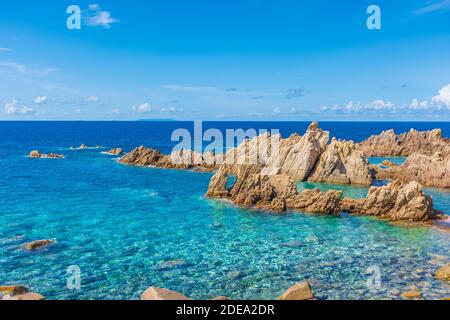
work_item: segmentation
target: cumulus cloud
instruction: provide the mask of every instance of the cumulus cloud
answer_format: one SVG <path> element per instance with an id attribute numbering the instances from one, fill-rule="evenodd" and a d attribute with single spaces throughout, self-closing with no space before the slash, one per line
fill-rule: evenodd
<path id="1" fill-rule="evenodd" d="M 34 99 L 34 103 L 36 104 L 43 105 L 41 104 L 46 104 L 48 100 L 47 96 L 38 96 Z"/>
<path id="2" fill-rule="evenodd" d="M 4 106 L 4 110 L 7 115 L 28 115 L 36 113 L 34 109 L 27 106 L 20 106 L 22 107 L 17 106 L 17 101 L 18 100 L 14 99 L 10 102 L 7 102 Z"/>
<path id="3" fill-rule="evenodd" d="M 99 5 L 97 4 L 90 4 L 89 6 L 89 10 L 92 14 L 88 18 L 87 16 L 86 23 L 89 26 L 94 26 L 102 27 L 106 29 L 110 29 L 112 24 L 120 22 L 121 21 L 117 19 L 112 17 L 111 13 L 107 11 L 103 11 Z"/>
<path id="4" fill-rule="evenodd" d="M 144 114 L 152 112 L 153 110 L 150 104 L 146 102 L 147 103 L 145 103 L 135 106 L 132 107 L 133 111 L 140 114 Z"/>
<path id="5" fill-rule="evenodd" d="M 88 102 L 93 103 L 95 103 L 99 101 L 100 100 L 98 96 L 91 96 L 88 98 Z"/>
<path id="6" fill-rule="evenodd" d="M 438 105 L 443 106 L 444 106 L 450 109 L 450 84 L 448 84 L 448 85 L 439 90 L 439 94 L 436 96 L 432 98 L 432 102 Z"/>

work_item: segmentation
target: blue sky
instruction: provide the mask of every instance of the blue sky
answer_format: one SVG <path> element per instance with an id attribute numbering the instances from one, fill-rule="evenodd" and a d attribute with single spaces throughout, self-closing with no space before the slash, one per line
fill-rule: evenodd
<path id="1" fill-rule="evenodd" d="M 186 120 L 450 120 L 450 0 L 392 0 L 388 1 L 340 0 L 291 1 L 235 0 L 220 1 L 202 0 L 55 1 L 47 0 L 35 1 L 18 0 L 0 4 L 0 120 L 130 120 L 146 118 L 166 118 Z M 73 3 L 82 9 L 82 30 L 70 30 L 66 27 L 67 7 Z M 367 7 L 376 3 L 381 9 L 381 30 L 369 30 L 366 25 Z"/>

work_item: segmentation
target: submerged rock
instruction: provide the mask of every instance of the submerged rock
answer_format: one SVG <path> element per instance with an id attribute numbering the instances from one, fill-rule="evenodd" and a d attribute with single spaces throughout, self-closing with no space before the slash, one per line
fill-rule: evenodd
<path id="1" fill-rule="evenodd" d="M 298 283 L 290 288 L 279 297 L 278 300 L 310 300 L 314 299 L 314 296 L 310 285 L 309 282 L 300 282 L 302 283 Z"/>
<path id="2" fill-rule="evenodd" d="M 422 190 L 422 186 L 416 182 L 412 182 L 405 184 L 397 181 L 386 186 L 378 187 L 371 187 L 365 199 L 351 199 L 347 198 L 342 201 L 342 206 L 343 210 L 353 214 L 377 216 L 388 219 L 392 221 L 407 220 L 418 222 L 425 222 L 435 218 L 438 212 L 433 207 L 432 198 L 424 194 Z"/>
<path id="3" fill-rule="evenodd" d="M 64 155 L 51 153 L 47 154 L 44 154 L 36 150 L 29 152 L 29 157 L 32 158 L 53 159 L 61 159 L 65 157 Z"/>
<path id="4" fill-rule="evenodd" d="M 30 251 L 39 249 L 50 245 L 54 243 L 56 241 L 52 240 L 38 240 L 26 244 L 23 246 L 25 249 Z"/>
<path id="5" fill-rule="evenodd" d="M 409 132 L 398 135 L 395 134 L 394 130 L 388 130 L 381 133 L 381 134 L 372 136 L 358 145 L 358 149 L 364 152 L 365 155 L 369 157 L 376 156 L 409 156 L 416 152 L 430 156 L 438 152 L 442 152 L 446 154 L 450 154 L 450 140 L 442 137 L 442 129 L 421 132 L 411 129 Z"/>
<path id="6" fill-rule="evenodd" d="M 154 287 L 149 287 L 141 296 L 141 300 L 190 300 L 189 298 L 178 292 L 166 289 Z"/>
<path id="7" fill-rule="evenodd" d="M 436 275 L 435 275 L 437 279 L 450 282 L 450 263 L 437 270 Z"/>

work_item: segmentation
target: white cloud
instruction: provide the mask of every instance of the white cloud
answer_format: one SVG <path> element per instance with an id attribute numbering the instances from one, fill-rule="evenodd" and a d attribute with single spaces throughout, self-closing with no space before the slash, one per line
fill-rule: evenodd
<path id="1" fill-rule="evenodd" d="M 93 103 L 95 103 L 99 101 L 100 100 L 98 96 L 91 96 L 88 98 L 88 102 Z"/>
<path id="2" fill-rule="evenodd" d="M 153 111 L 151 105 L 147 102 L 137 106 L 133 106 L 132 108 L 136 113 L 143 114 L 149 113 Z"/>
<path id="3" fill-rule="evenodd" d="M 5 62 L 0 62 L 0 67 L 5 67 L 11 69 L 20 74 L 25 75 L 47 76 L 56 71 L 56 68 L 32 68 L 28 67 L 24 64 L 12 61 L 9 61 Z"/>
<path id="4" fill-rule="evenodd" d="M 280 114 L 281 113 L 281 109 L 279 107 L 275 107 L 273 110 L 273 113 L 276 114 Z"/>
<path id="5" fill-rule="evenodd" d="M 34 103 L 37 104 L 41 105 L 42 104 L 46 104 L 48 100 L 47 96 L 38 96 L 34 99 Z"/>
<path id="6" fill-rule="evenodd" d="M 432 98 L 432 102 L 438 105 L 443 106 L 444 106 L 450 109 L 450 84 L 448 84 L 448 85 L 439 90 L 439 95 L 436 96 Z"/>
<path id="7" fill-rule="evenodd" d="M 34 114 L 35 112 L 35 110 L 34 109 L 27 106 L 23 106 L 21 107 L 17 106 L 17 101 L 18 100 L 14 99 L 11 102 L 7 102 L 4 106 L 4 110 L 7 115 L 25 115 Z"/>
<path id="8" fill-rule="evenodd" d="M 12 52 L 13 50 L 14 49 L 4 47 L 0 47 L 0 52 Z"/>
<path id="9" fill-rule="evenodd" d="M 0 67 L 6 67 L 12 69 L 17 72 L 23 74 L 25 74 L 27 71 L 27 67 L 23 64 L 18 63 L 14 62 L 0 62 Z"/>
<path id="10" fill-rule="evenodd" d="M 409 109 L 414 110 L 425 110 L 429 109 L 430 106 L 427 100 L 421 101 L 419 101 L 416 97 L 415 100 L 414 98 L 409 106 Z"/>
<path id="11" fill-rule="evenodd" d="M 93 12 L 94 14 L 86 19 L 86 24 L 89 26 L 97 26 L 102 27 L 106 29 L 110 29 L 112 24 L 120 22 L 121 21 L 117 19 L 112 17 L 110 12 L 106 11 L 102 11 L 99 5 L 97 4 L 90 4 L 89 6 L 89 10 Z"/>
<path id="12" fill-rule="evenodd" d="M 118 115 L 120 112 L 121 111 L 117 108 L 115 108 L 111 110 L 107 113 L 110 115 Z"/>
<path id="13" fill-rule="evenodd" d="M 430 13 L 435 12 L 442 12 L 450 10 L 450 0 L 441 0 L 441 1 L 430 4 L 415 11 L 414 10 L 414 14 L 418 16 L 421 15 Z"/>
<path id="14" fill-rule="evenodd" d="M 185 112 L 183 108 L 179 108 L 171 107 L 169 108 L 161 108 L 161 112 L 176 113 L 176 112 L 181 113 Z"/>

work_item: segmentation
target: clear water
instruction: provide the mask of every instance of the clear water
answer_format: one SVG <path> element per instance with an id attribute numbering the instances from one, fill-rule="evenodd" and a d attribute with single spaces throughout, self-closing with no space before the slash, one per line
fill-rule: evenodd
<path id="1" fill-rule="evenodd" d="M 401 165 L 405 162 L 406 158 L 404 157 L 371 157 L 368 159 L 370 164 L 376 165 L 380 165 L 384 160 L 387 160 L 397 165 Z"/>
<path id="2" fill-rule="evenodd" d="M 434 280 L 434 271 L 450 259 L 450 234 L 434 228 L 419 227 L 403 228 L 371 218 L 345 215 L 339 218 L 302 214 L 275 215 L 265 212 L 236 208 L 225 202 L 209 200 L 204 197 L 211 174 L 122 166 L 115 158 L 101 154 L 100 150 L 71 151 L 66 148 L 82 144 L 125 147 L 126 151 L 142 144 L 170 151 L 170 130 L 190 124 L 174 123 L 0 123 L 0 200 L 0 284 L 24 284 L 51 299 L 135 299 L 148 287 L 153 285 L 173 289 L 197 299 L 225 295 L 237 299 L 273 299 L 297 281 L 310 280 L 317 297 L 324 299 L 391 299 L 414 286 L 429 300 L 450 295 L 449 284 Z M 73 291 L 66 288 L 67 268 L 74 264 L 81 268 L 82 289 Z M 66 160 L 32 160 L 25 156 L 32 149 L 65 153 Z M 32 253 L 22 250 L 20 246 L 29 241 L 49 238 L 58 240 L 55 245 Z M 368 267 L 381 268 L 381 289 L 371 290 L 366 286 Z M 431 189 L 437 207 L 450 212 L 449 193 Z M 283 134 L 302 130 L 308 124 L 272 123 L 268 128 L 281 127 Z M 336 124 L 334 133 L 340 137 L 351 136 L 350 125 Z M 364 137 L 395 125 L 369 125 L 377 128 L 364 132 Z M 251 123 L 236 123 L 233 127 L 252 127 Z M 220 124 L 225 128 L 231 124 Z"/>

